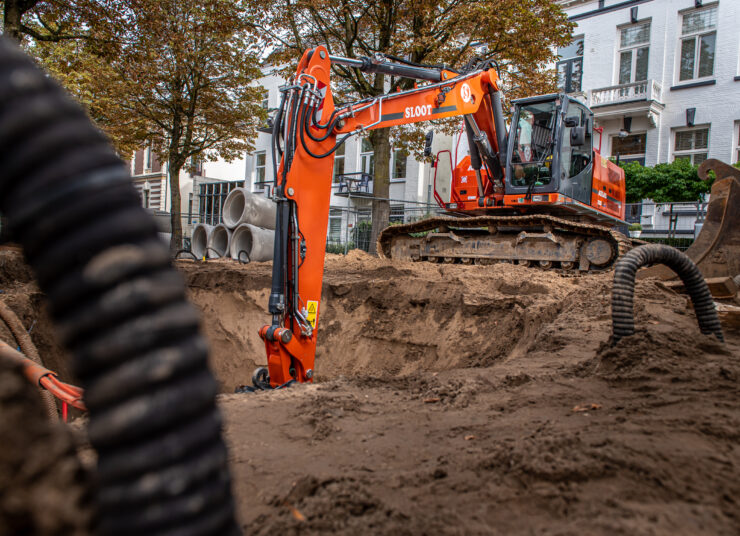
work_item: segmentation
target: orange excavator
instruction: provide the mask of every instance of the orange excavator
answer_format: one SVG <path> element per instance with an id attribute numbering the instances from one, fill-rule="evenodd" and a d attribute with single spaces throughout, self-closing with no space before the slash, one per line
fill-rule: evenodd
<path id="1" fill-rule="evenodd" d="M 517 262 L 573 271 L 597 271 L 609 268 L 629 246 L 629 240 L 615 228 L 625 223 L 625 172 L 592 149 L 593 115 L 585 105 L 559 93 L 513 101 L 510 132 L 502 110 L 499 75 L 486 60 L 463 71 L 390 61 L 382 56 L 356 59 L 331 56 L 323 46 L 305 52 L 294 76 L 282 90 L 282 101 L 273 122 L 272 153 L 275 165 L 275 197 L 277 208 L 272 283 L 269 305 L 272 322 L 258 331 L 266 345 L 268 367 L 255 370 L 252 380 L 256 389 L 278 388 L 293 382 L 309 382 L 313 379 L 317 329 L 320 312 L 326 236 L 335 151 L 351 137 L 373 129 L 457 116 L 463 117 L 470 153 L 452 169 L 451 199 L 444 201 L 435 189 L 435 197 L 448 214 L 421 221 L 390 227 L 379 234 L 378 249 L 382 255 L 395 259 L 488 264 L 499 261 Z M 329 81 L 332 63 L 355 69 L 423 81 L 422 85 L 345 105 L 335 105 Z"/>

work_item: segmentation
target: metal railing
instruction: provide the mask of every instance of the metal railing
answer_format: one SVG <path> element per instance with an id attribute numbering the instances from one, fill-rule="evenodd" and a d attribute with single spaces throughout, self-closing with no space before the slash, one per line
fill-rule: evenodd
<path id="1" fill-rule="evenodd" d="M 627 84 L 623 84 L 602 88 L 594 89 L 590 91 L 590 105 L 595 106 L 611 104 L 616 104 L 627 101 L 640 100 L 662 102 L 662 85 L 658 82 L 654 80 L 648 80 Z"/>
<path id="2" fill-rule="evenodd" d="M 641 228 L 638 233 L 632 232 L 633 236 L 639 234 L 638 238 L 651 242 L 664 243 L 685 250 L 691 245 L 700 231 L 707 212 L 707 202 L 698 201 L 691 202 L 655 203 L 651 202 L 631 203 L 626 204 L 626 221 L 631 224 L 640 224 Z"/>
<path id="3" fill-rule="evenodd" d="M 354 173 L 348 173 L 337 175 L 335 179 L 337 181 L 332 186 L 337 188 L 336 195 L 346 195 L 350 196 L 354 194 L 369 196 L 373 194 L 373 179 L 370 174 L 363 172 L 358 172 Z"/>
<path id="4" fill-rule="evenodd" d="M 334 253 L 346 253 L 353 249 L 370 250 L 370 240 L 372 229 L 372 210 L 369 204 L 367 207 L 347 206 L 334 206 L 330 207 L 329 224 L 327 239 L 327 252 Z M 445 212 L 437 205 L 397 199 L 386 199 L 390 205 L 390 214 L 389 221 L 391 225 L 416 221 Z"/>

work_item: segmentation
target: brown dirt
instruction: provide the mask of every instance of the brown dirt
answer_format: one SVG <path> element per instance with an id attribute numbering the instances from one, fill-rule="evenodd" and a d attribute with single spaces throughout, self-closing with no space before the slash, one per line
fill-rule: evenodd
<path id="1" fill-rule="evenodd" d="M 354 252 L 346 257 L 328 255 L 320 314 L 316 384 L 256 395 L 221 395 L 240 511 L 246 534 L 320 534 L 329 533 L 430 534 L 737 534 L 740 529 L 740 410 L 740 333 L 728 332 L 725 346 L 700 334 L 686 298 L 649 281 L 638 283 L 636 304 L 637 334 L 609 347 L 611 274 L 575 278 L 511 265 L 487 267 L 391 263 Z M 227 392 L 247 381 L 255 365 L 264 364 L 262 344 L 255 331 L 269 319 L 265 313 L 270 277 L 270 265 L 182 264 L 193 298 L 205 310 L 204 325 L 213 343 L 213 364 Z"/>
<path id="2" fill-rule="evenodd" d="M 251 395 L 229 394 L 266 360 L 257 330 L 270 319 L 266 312 L 271 272 L 270 264 L 239 265 L 231 262 L 177 263 L 188 283 L 192 299 L 204 312 L 203 325 L 212 344 L 212 365 L 224 388 L 219 401 L 224 412 L 240 518 L 246 534 L 731 534 L 740 533 L 740 333 L 727 331 L 725 346 L 700 334 L 686 298 L 649 281 L 638 282 L 636 297 L 637 334 L 609 347 L 611 274 L 572 278 L 512 265 L 484 267 L 387 262 L 355 251 L 346 257 L 328 254 L 320 312 L 316 384 Z M 41 298 L 30 282 L 14 284 L 0 257 L 0 283 L 7 289 L 5 299 L 26 322 L 38 319 L 32 334 L 41 352 L 63 366 L 63 357 L 43 312 Z"/>
<path id="3" fill-rule="evenodd" d="M 89 532 L 91 513 L 87 474 L 76 455 L 76 445 L 71 431 L 61 424 L 51 425 L 43 409 L 37 392 L 26 380 L 17 366 L 0 358 L 0 436 L 2 440 L 0 451 L 0 534 L 19 536 L 86 536 Z"/>

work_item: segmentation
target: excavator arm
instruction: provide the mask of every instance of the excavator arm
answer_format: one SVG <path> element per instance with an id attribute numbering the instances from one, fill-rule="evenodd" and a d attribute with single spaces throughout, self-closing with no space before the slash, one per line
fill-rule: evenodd
<path id="1" fill-rule="evenodd" d="M 388 62 L 383 59 L 331 57 L 323 46 L 305 52 L 293 79 L 281 89 L 282 99 L 273 124 L 272 147 L 273 161 L 277 163 L 275 196 L 277 207 L 272 283 L 269 306 L 272 322 L 258 331 L 266 346 L 268 367 L 255 371 L 252 382 L 259 388 L 277 388 L 295 382 L 310 382 L 313 378 L 318 321 L 320 314 L 325 250 L 335 151 L 351 137 L 369 130 L 455 116 L 464 116 L 471 140 L 471 159 L 477 172 L 479 199 L 503 197 L 498 181 L 503 177 L 506 131 L 501 105 L 498 76 L 494 69 L 485 69 L 461 74 L 448 70 Z M 340 106 L 334 103 L 330 81 L 332 62 L 353 69 L 427 81 L 425 85 Z M 484 180 L 479 170 L 487 168 Z"/>

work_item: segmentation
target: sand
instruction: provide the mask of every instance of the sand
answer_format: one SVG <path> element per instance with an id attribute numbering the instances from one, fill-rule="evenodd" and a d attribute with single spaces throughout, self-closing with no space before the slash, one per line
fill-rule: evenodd
<path id="1" fill-rule="evenodd" d="M 476 266 L 393 263 L 352 251 L 347 257 L 328 255 L 320 313 L 315 383 L 270 393 L 232 394 L 266 358 L 257 330 L 270 319 L 266 311 L 270 280 L 270 264 L 241 265 L 227 261 L 178 262 L 193 300 L 203 310 L 203 327 L 212 344 L 211 366 L 223 385 L 219 403 L 223 409 L 239 516 L 247 534 L 740 534 L 740 332 L 726 331 L 726 345 L 700 334 L 686 298 L 651 281 L 639 281 L 636 296 L 637 334 L 609 346 L 611 273 L 574 277 L 512 265 Z M 31 282 L 13 283 L 14 268 L 0 280 L 7 287 L 5 299 L 28 322 L 38 320 L 32 336 L 55 364 L 65 362 Z"/>

